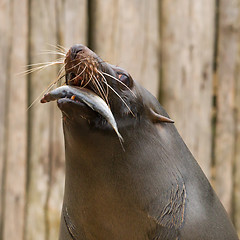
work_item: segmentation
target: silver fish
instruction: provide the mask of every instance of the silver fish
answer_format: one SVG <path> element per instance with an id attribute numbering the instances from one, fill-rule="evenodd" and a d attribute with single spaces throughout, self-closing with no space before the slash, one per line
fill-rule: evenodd
<path id="1" fill-rule="evenodd" d="M 109 107 L 104 100 L 93 92 L 87 89 L 73 87 L 71 86 L 62 86 L 58 88 L 57 88 L 46 94 L 44 96 L 41 100 L 41 103 L 45 103 L 47 102 L 54 101 L 61 98 L 75 96 L 77 100 L 79 100 L 83 102 L 88 106 L 94 111 L 97 112 L 107 120 L 107 121 L 112 127 L 116 133 L 121 143 L 123 142 L 123 139 L 120 133 L 119 133 L 117 125 L 114 117 Z"/>

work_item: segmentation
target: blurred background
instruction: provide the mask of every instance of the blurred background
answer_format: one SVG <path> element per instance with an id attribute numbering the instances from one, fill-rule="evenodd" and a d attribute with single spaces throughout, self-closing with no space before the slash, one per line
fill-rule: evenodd
<path id="1" fill-rule="evenodd" d="M 42 51 L 52 49 L 59 44 L 67 48 L 76 43 L 81 43 L 90 47 L 105 60 L 124 68 L 139 82 L 155 95 L 174 121 L 181 135 L 209 179 L 229 214 L 235 226 L 240 234 L 240 0 L 201 0 L 195 1 L 181 0 L 58 0 L 0 0 L 0 211 L 0 240 L 48 240 L 58 239 L 58 233 L 64 182 L 64 147 L 60 113 L 55 103 L 41 105 L 37 98 L 57 76 L 60 67 L 49 67 L 37 73 L 26 75 L 17 74 L 30 69 L 29 64 L 52 61 L 59 57 Z M 37 103 L 27 110 L 28 106 L 36 99 Z"/>

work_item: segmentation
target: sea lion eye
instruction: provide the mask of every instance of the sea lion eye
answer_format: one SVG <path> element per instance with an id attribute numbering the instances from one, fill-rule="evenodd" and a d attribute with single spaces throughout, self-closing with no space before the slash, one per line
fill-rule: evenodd
<path id="1" fill-rule="evenodd" d="M 128 76 L 124 74 L 120 73 L 119 73 L 118 77 L 120 78 L 118 79 L 126 85 L 129 86 L 130 84 L 130 80 Z"/>

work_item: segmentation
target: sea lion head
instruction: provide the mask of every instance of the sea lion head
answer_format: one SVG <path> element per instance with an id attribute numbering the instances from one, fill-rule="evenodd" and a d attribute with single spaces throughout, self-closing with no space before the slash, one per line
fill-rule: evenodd
<path id="1" fill-rule="evenodd" d="M 173 122 L 168 117 L 160 115 L 160 109 L 158 101 L 145 89 L 138 84 L 131 76 L 128 72 L 121 68 L 110 64 L 104 61 L 96 54 L 87 47 L 78 43 L 70 48 L 66 55 L 65 62 L 66 84 L 68 88 L 64 87 L 56 92 L 47 94 L 41 101 L 44 102 L 58 99 L 58 106 L 63 113 L 64 123 L 64 129 L 68 128 L 71 133 L 79 136 L 86 141 L 87 138 L 94 139 L 106 136 L 110 139 L 116 138 L 117 134 L 121 141 L 124 141 L 124 136 L 129 127 L 136 129 L 138 124 L 143 121 L 158 122 Z M 90 94 L 87 97 L 91 95 L 91 100 L 84 101 L 78 93 Z M 104 101 L 105 105 L 98 103 L 100 99 Z M 94 96 L 98 97 L 96 101 Z M 49 97 L 54 95 L 54 98 Z"/>
<path id="2" fill-rule="evenodd" d="M 77 87 L 88 89 L 92 91 L 104 100 L 109 106 L 115 118 L 120 117 L 127 117 L 133 120 L 134 116 L 134 112 L 137 113 L 136 107 L 137 101 L 135 97 L 134 81 L 130 75 L 124 70 L 118 67 L 111 65 L 104 61 L 97 55 L 87 47 L 83 45 L 78 44 L 71 47 L 66 55 L 65 62 L 66 80 L 66 84 L 73 86 L 79 86 Z"/>

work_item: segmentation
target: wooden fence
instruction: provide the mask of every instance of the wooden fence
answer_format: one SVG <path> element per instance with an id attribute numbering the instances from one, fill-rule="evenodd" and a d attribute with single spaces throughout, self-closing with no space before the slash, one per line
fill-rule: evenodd
<path id="1" fill-rule="evenodd" d="M 31 64 L 53 60 L 54 56 L 47 54 L 40 54 L 42 50 L 53 48 L 47 44 L 55 45 L 59 44 L 68 47 L 76 43 L 86 44 L 107 61 L 121 66 L 130 72 L 133 77 L 153 93 L 167 110 L 176 123 L 178 130 L 212 183 L 240 233 L 240 0 L 200 0 L 196 1 L 180 0 L 176 1 L 166 0 L 48 0 L 44 1 L 34 0 L 0 0 L 0 154 L 0 240 L 50 240 L 57 239 L 64 180 L 64 151 L 60 112 L 54 103 L 43 106 L 37 103 L 27 112 L 27 108 L 56 77 L 58 68 L 51 68 L 29 75 L 16 75 L 24 70 L 28 69 L 27 64 Z"/>

